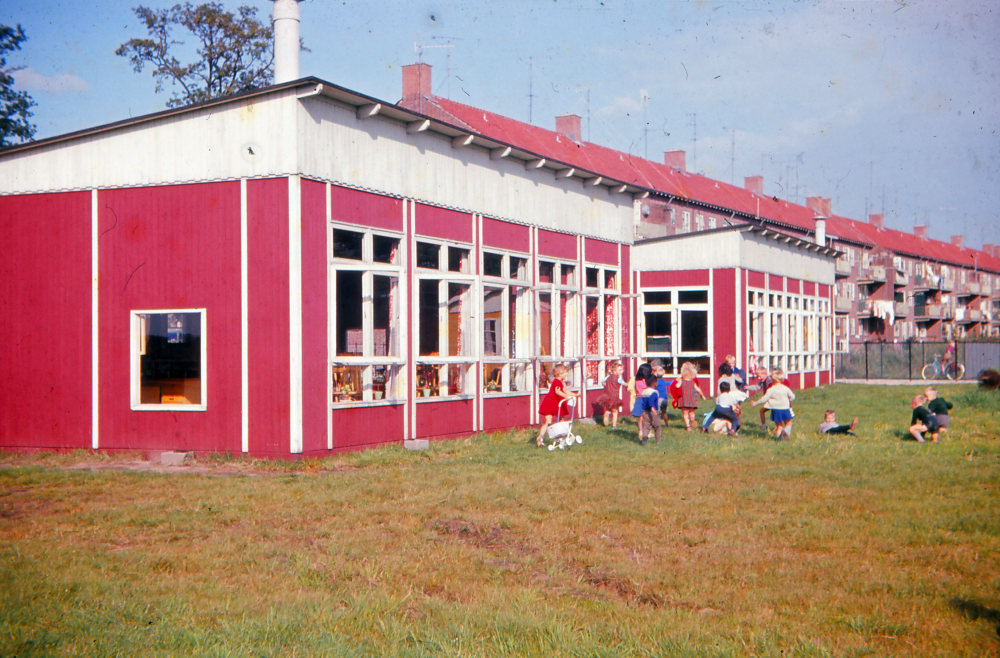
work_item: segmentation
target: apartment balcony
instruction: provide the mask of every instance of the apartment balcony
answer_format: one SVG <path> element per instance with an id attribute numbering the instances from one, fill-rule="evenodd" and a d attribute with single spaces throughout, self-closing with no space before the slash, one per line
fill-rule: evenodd
<path id="1" fill-rule="evenodd" d="M 941 278 L 941 285 L 940 290 L 947 292 L 951 292 L 955 290 L 955 278 Z"/>
<path id="2" fill-rule="evenodd" d="M 873 266 L 860 272 L 858 278 L 858 283 L 865 284 L 882 283 L 886 283 L 886 270 L 884 266 Z"/>
<path id="3" fill-rule="evenodd" d="M 979 309 L 967 309 L 965 315 L 964 321 L 968 323 L 978 323 L 983 321 L 983 312 Z"/>
<path id="4" fill-rule="evenodd" d="M 947 320 L 954 319 L 955 315 L 955 309 L 951 306 L 941 306 L 941 318 Z"/>
<path id="5" fill-rule="evenodd" d="M 959 292 L 962 296 L 970 296 L 968 297 L 979 296 L 981 293 L 981 286 L 979 282 L 969 282 L 961 285 Z"/>
<path id="6" fill-rule="evenodd" d="M 907 302 L 896 302 L 894 306 L 894 314 L 896 318 L 907 317 L 910 313 L 911 309 L 911 305 Z"/>
<path id="7" fill-rule="evenodd" d="M 909 285 L 910 280 L 909 273 L 895 271 L 894 286 L 901 287 Z"/>
<path id="8" fill-rule="evenodd" d="M 834 300 L 834 312 L 840 314 L 846 314 L 850 313 L 852 302 L 849 298 L 841 296 L 836 296 Z"/>
<path id="9" fill-rule="evenodd" d="M 992 283 L 988 282 L 981 284 L 981 290 L 980 294 L 985 297 L 989 297 L 992 296 L 994 291 Z"/>
<path id="10" fill-rule="evenodd" d="M 921 275 L 916 275 L 914 278 L 914 286 L 916 290 L 921 290 L 925 291 L 930 290 L 938 290 L 941 288 L 940 283 L 940 277 Z"/>
<path id="11" fill-rule="evenodd" d="M 872 301 L 868 299 L 862 300 L 857 300 L 857 318 L 870 317 L 872 314 Z"/>
<path id="12" fill-rule="evenodd" d="M 942 307 L 938 304 L 927 304 L 922 306 L 915 306 L 914 314 L 915 319 L 924 321 L 942 319 Z"/>
<path id="13" fill-rule="evenodd" d="M 844 258 L 838 258 L 835 263 L 836 268 L 835 271 L 835 276 L 838 278 L 842 278 L 849 277 L 852 273 L 853 268 L 850 262 Z"/>

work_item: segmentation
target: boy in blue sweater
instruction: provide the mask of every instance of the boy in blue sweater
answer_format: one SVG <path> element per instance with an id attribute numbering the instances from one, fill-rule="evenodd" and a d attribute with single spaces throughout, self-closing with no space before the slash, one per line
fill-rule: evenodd
<path id="1" fill-rule="evenodd" d="M 632 412 L 633 417 L 637 417 L 642 438 L 642 446 L 646 446 L 648 442 L 648 425 L 653 427 L 657 444 L 661 439 L 661 425 L 659 411 L 659 395 L 657 389 L 657 376 L 651 373 L 645 377 L 646 387 L 636 400 Z M 645 429 L 643 423 L 647 424 Z"/>

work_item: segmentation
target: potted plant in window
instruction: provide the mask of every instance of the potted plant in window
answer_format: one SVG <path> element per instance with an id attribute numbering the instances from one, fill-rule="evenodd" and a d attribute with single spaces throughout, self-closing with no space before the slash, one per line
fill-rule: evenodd
<path id="1" fill-rule="evenodd" d="M 386 382 L 386 376 L 384 371 L 376 370 L 373 375 L 373 395 L 375 400 L 381 400 L 383 396 Z"/>

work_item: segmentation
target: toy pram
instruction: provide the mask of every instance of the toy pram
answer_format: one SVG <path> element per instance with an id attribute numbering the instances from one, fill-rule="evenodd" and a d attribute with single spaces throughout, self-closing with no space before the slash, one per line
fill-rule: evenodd
<path id="1" fill-rule="evenodd" d="M 575 417 L 576 398 L 570 398 L 564 399 L 559 403 L 559 416 L 560 420 L 564 410 L 562 405 L 568 405 L 571 409 L 571 418 L 567 421 L 561 421 L 553 423 L 548 427 L 547 431 L 548 437 L 554 441 L 548 447 L 549 451 L 554 451 L 556 448 L 563 449 L 570 446 L 574 443 L 582 443 L 582 437 L 573 434 L 572 429 L 572 424 Z"/>

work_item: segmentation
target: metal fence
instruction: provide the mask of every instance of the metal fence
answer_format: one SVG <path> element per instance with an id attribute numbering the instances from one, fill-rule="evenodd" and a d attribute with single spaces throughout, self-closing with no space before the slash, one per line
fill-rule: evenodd
<path id="1" fill-rule="evenodd" d="M 834 361 L 835 377 L 839 379 L 880 379 L 921 380 L 924 366 L 934 363 L 936 355 L 942 358 L 947 347 L 947 342 L 912 342 L 900 343 L 861 342 L 849 344 L 849 352 L 836 353 Z M 956 342 L 956 362 L 965 365 L 964 379 L 975 379 L 980 371 L 991 368 L 1000 368 L 1000 342 Z M 944 372 L 939 372 L 938 377 L 944 379 Z"/>

